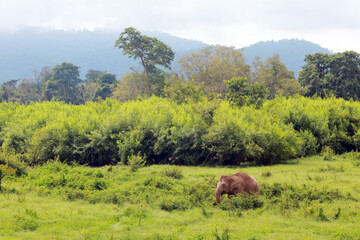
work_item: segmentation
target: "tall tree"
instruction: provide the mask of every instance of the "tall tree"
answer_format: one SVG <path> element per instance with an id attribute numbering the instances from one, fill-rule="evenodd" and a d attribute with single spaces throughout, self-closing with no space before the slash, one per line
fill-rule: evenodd
<path id="1" fill-rule="evenodd" d="M 260 58 L 256 58 L 253 63 L 252 79 L 251 82 L 254 83 L 263 83 L 267 91 L 267 99 L 273 99 L 277 95 L 290 96 L 296 94 L 303 94 L 305 91 L 305 89 L 301 87 L 299 83 L 294 76 L 294 72 L 288 70 L 285 64 L 281 61 L 280 56 L 277 54 L 271 57 L 270 57 L 263 63 Z"/>
<path id="2" fill-rule="evenodd" d="M 79 77 L 79 67 L 72 64 L 73 63 L 67 63 L 65 62 L 60 65 L 56 65 L 53 69 L 51 78 L 46 82 L 43 94 L 45 95 L 45 100 L 49 100 L 53 99 L 66 102 L 67 103 L 77 103 L 78 101 L 77 97 L 78 93 L 77 86 L 80 84 L 81 80 Z"/>
<path id="3" fill-rule="evenodd" d="M 90 84 L 91 83 L 96 82 L 97 79 L 101 76 L 106 73 L 106 72 L 98 70 L 90 69 L 89 69 L 85 77 L 86 77 L 86 84 Z"/>
<path id="4" fill-rule="evenodd" d="M 4 101 L 9 102 L 14 100 L 12 99 L 15 95 L 16 90 L 16 86 L 19 80 L 11 80 L 6 82 L 5 82 L 1 85 L 0 90 L 0 102 Z"/>
<path id="5" fill-rule="evenodd" d="M 112 88 L 113 89 L 116 82 L 116 76 L 112 74 L 108 73 L 105 73 L 98 77 L 96 81 L 97 83 L 97 87 L 95 91 L 94 98 L 95 101 L 99 96 L 101 99 L 105 99 L 111 96 L 112 92 Z"/>
<path id="6" fill-rule="evenodd" d="M 346 51 L 346 52 L 330 55 L 328 54 L 318 53 L 311 55 L 307 55 L 305 59 L 306 64 L 299 73 L 299 80 L 302 85 L 308 87 L 309 90 L 307 94 L 309 96 L 316 94 L 319 96 L 323 97 L 331 93 L 338 97 L 341 97 L 345 99 L 351 99 L 360 100 L 360 54 L 352 51 Z"/>
<path id="7" fill-rule="evenodd" d="M 18 102 L 25 103 L 32 102 L 36 102 L 40 100 L 42 92 L 41 86 L 39 86 L 39 84 L 35 79 L 29 78 L 31 79 L 22 79 L 18 85 L 15 94 L 14 99 Z"/>
<path id="8" fill-rule="evenodd" d="M 226 84 L 223 81 L 237 77 L 248 77 L 250 73 L 250 66 L 246 64 L 246 58 L 240 50 L 237 50 L 233 47 L 228 47 L 217 45 L 215 46 L 209 46 L 205 47 L 199 51 L 188 54 L 179 59 L 180 69 L 180 74 L 187 80 L 192 80 L 199 84 L 203 84 L 205 93 L 208 95 L 212 93 L 222 94 L 224 96 L 227 90 Z"/>
<path id="9" fill-rule="evenodd" d="M 113 92 L 112 97 L 117 99 L 121 101 L 135 100 L 137 97 L 142 96 L 146 93 L 146 89 L 147 89 L 146 85 L 143 80 L 144 78 L 144 73 L 142 70 L 141 72 L 137 71 L 134 71 L 130 73 L 127 73 L 121 78 L 114 91 Z"/>
<path id="10" fill-rule="evenodd" d="M 44 66 L 40 71 L 34 70 L 34 84 L 36 85 L 39 92 L 42 92 L 44 87 L 45 87 L 45 83 L 51 78 L 53 72 L 52 71 L 52 67 L 48 66 Z"/>
<path id="11" fill-rule="evenodd" d="M 105 71 L 102 71 L 91 69 L 90 68 L 85 76 L 86 78 L 83 84 L 78 87 L 79 89 L 80 94 L 81 98 L 81 102 L 86 103 L 84 102 L 91 101 L 94 99 L 95 93 L 98 87 L 97 79 L 106 73 Z"/>
<path id="12" fill-rule="evenodd" d="M 158 65 L 163 67 L 169 69 L 174 58 L 174 53 L 171 48 L 164 43 L 155 38 L 150 37 L 143 35 L 138 31 L 134 28 L 130 27 L 125 29 L 120 35 L 120 37 L 116 40 L 115 47 L 123 50 L 123 55 L 129 55 L 129 58 L 140 59 L 140 62 L 144 69 L 149 96 L 152 94 L 150 75 L 156 70 L 156 66 Z"/>

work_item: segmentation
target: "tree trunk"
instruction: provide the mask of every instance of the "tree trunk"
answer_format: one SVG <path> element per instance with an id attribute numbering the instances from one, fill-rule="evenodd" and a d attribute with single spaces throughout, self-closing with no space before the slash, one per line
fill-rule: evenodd
<path id="1" fill-rule="evenodd" d="M 141 61 L 145 71 L 146 77 L 146 81 L 148 86 L 149 98 L 151 95 L 151 87 L 149 79 L 149 75 L 147 67 L 142 57 L 140 57 Z"/>

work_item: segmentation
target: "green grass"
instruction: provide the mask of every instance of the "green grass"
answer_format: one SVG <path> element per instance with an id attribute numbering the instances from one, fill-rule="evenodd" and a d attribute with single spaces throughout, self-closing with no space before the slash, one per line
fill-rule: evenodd
<path id="1" fill-rule="evenodd" d="M 55 162 L 28 169 L 28 175 L 21 177 L 7 177 L 2 180 L 3 190 L 0 194 L 0 239 L 360 239 L 360 167 L 354 153 L 334 157 L 333 161 L 324 161 L 322 156 L 299 159 L 288 164 L 263 167 L 174 167 L 166 165 L 156 165 L 141 168 L 132 173 L 129 167 L 120 165 L 95 168 L 80 166 L 70 166 Z M 213 206 L 216 183 L 221 175 L 232 174 L 237 172 L 246 172 L 257 178 L 260 184 L 261 194 L 259 198 L 232 198 L 232 206 L 224 197 L 221 205 Z M 178 178 L 167 172 L 176 171 Z"/>

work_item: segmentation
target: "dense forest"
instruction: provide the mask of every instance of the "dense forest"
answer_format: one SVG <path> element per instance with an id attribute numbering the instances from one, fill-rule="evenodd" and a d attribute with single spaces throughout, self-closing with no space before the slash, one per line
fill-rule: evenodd
<path id="1" fill-rule="evenodd" d="M 306 63 L 297 79 L 276 54 L 264 62 L 257 58 L 252 67 L 248 65 L 242 52 L 231 47 L 217 46 L 207 46 L 196 52 L 192 52 L 179 59 L 180 69 L 177 73 L 169 71 L 175 54 L 170 47 L 156 38 L 143 35 L 134 28 L 127 28 L 115 42 L 115 47 L 139 63 L 139 68 L 125 75 L 118 81 L 114 74 L 89 69 L 84 82 L 79 78 L 79 66 L 65 62 L 52 68 L 44 67 L 34 79 L 6 82 L 1 85 L 0 94 L 1 105 L 0 142 L 3 152 L 31 164 L 43 163 L 50 159 L 58 158 L 64 162 L 73 162 L 95 166 L 128 162 L 128 156 L 138 156 L 145 159 L 148 164 L 167 163 L 187 165 L 212 164 L 238 164 L 246 162 L 261 164 L 271 164 L 298 157 L 316 154 L 329 149 L 338 153 L 359 149 L 360 104 L 359 106 L 360 55 L 354 52 L 346 52 L 332 55 L 321 53 L 306 56 Z"/>

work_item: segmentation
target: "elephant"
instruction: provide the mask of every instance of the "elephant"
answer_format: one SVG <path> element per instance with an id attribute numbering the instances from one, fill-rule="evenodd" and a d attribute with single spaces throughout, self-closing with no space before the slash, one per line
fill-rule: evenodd
<path id="1" fill-rule="evenodd" d="M 216 194 L 215 193 L 216 201 L 213 205 L 216 205 L 220 203 L 221 199 L 220 200 L 221 195 L 226 194 L 227 194 L 229 199 L 230 199 L 231 195 L 235 196 L 240 193 L 241 194 L 247 193 L 248 194 L 254 194 L 259 195 L 259 185 L 255 178 L 250 175 L 246 173 L 235 173 L 237 174 L 229 175 L 225 175 L 221 176 L 219 182 L 217 183 Z"/>

